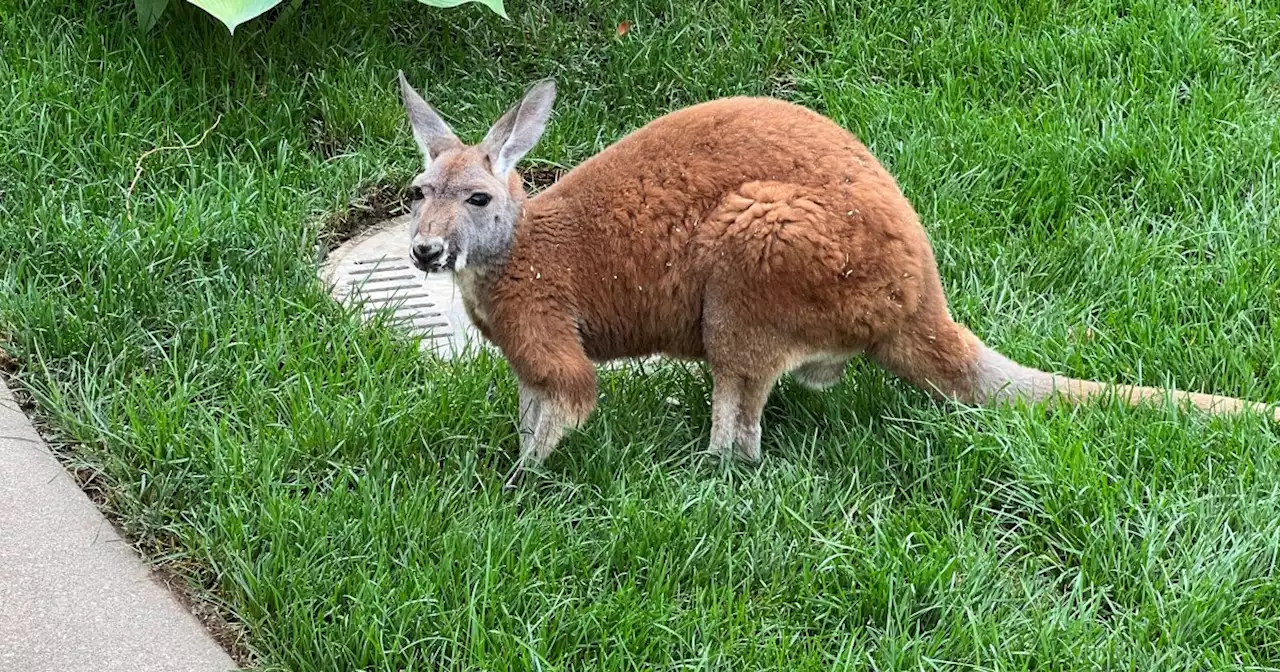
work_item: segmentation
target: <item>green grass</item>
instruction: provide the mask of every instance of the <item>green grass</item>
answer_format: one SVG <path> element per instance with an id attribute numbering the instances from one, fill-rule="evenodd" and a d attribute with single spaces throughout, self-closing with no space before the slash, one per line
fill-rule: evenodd
<path id="1" fill-rule="evenodd" d="M 1206 418 L 1169 409 L 975 410 L 935 403 L 865 364 L 825 396 L 782 385 L 766 410 L 763 465 L 725 467 L 694 455 L 708 436 L 707 384 L 694 368 L 602 376 L 602 405 L 591 423 L 562 446 L 543 476 L 513 495 L 499 491 L 516 452 L 514 379 L 499 358 L 449 366 L 419 357 L 410 341 L 334 306 L 314 277 L 320 222 L 372 185 L 404 182 L 418 163 L 396 95 L 393 73 L 402 67 L 468 138 L 477 138 L 532 79 L 553 74 L 561 84 L 557 115 L 533 161 L 570 166 L 663 111 L 721 95 L 765 92 L 813 106 L 854 131 L 893 169 L 931 232 L 956 315 L 994 346 L 1025 363 L 1102 380 L 1162 384 L 1280 402 L 1280 8 L 1271 0 L 1208 3 L 980 0 L 625 2 L 543 0 L 509 3 L 510 24 L 478 8 L 436 11 L 405 0 L 309 2 L 278 32 L 259 19 L 231 36 L 197 10 L 175 5 L 154 34 L 141 37 L 130 24 L 131 3 L 0 3 L 0 331 L 47 423 L 69 443 L 70 459 L 106 489 L 107 505 L 148 552 L 241 622 L 259 663 L 268 670 L 601 669 L 937 669 L 954 660 L 968 669 L 1276 669 L 1280 648 L 1280 431 L 1259 418 Z M 133 194 L 126 194 L 139 157 L 154 146 L 192 144 L 220 117 L 203 144 L 149 155 Z M 626 38 L 614 37 L 620 20 L 636 22 Z"/>

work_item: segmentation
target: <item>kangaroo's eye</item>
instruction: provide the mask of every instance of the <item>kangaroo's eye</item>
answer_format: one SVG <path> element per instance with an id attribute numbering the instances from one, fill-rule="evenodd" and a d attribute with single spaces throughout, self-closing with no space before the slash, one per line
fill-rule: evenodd
<path id="1" fill-rule="evenodd" d="M 473 194 L 467 199 L 466 203 L 479 207 L 485 207 L 491 200 L 491 195 L 482 192 L 478 192 Z"/>
<path id="2" fill-rule="evenodd" d="M 422 200 L 424 196 L 422 189 L 416 185 L 411 185 L 408 190 L 408 195 L 411 201 L 415 201 Z"/>

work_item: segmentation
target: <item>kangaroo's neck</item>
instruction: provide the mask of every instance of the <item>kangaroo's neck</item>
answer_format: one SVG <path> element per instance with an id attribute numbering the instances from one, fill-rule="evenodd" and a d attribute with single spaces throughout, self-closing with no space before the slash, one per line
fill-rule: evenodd
<path id="1" fill-rule="evenodd" d="M 522 245 L 528 245 L 537 238 L 536 230 L 547 217 L 555 217 L 561 206 L 554 197 L 545 199 L 546 192 L 540 195 L 520 201 L 515 223 L 504 245 L 485 256 L 482 262 L 470 264 L 455 273 L 455 280 L 472 321 L 481 327 L 481 322 L 487 321 L 490 310 L 490 293 L 494 286 L 501 281 L 513 256 Z"/>
<path id="2" fill-rule="evenodd" d="M 467 314 L 471 322 L 488 338 L 490 317 L 489 293 L 493 280 L 501 270 L 489 265 L 477 265 L 464 268 L 454 274 L 454 279 Z"/>

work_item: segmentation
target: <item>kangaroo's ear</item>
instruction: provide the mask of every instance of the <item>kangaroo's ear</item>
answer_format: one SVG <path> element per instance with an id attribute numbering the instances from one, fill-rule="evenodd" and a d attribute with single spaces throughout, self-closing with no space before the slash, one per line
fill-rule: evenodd
<path id="1" fill-rule="evenodd" d="M 428 166 L 442 151 L 462 145 L 446 123 L 422 97 L 408 83 L 402 71 L 398 71 L 398 76 L 403 102 L 411 125 L 414 138 L 424 158 L 424 166 Z"/>
<path id="2" fill-rule="evenodd" d="M 504 179 L 523 156 L 536 145 L 544 131 L 552 110 L 556 92 L 555 82 L 549 78 L 538 82 L 531 87 L 519 104 L 513 107 L 496 122 L 479 147 L 488 154 L 493 174 Z"/>

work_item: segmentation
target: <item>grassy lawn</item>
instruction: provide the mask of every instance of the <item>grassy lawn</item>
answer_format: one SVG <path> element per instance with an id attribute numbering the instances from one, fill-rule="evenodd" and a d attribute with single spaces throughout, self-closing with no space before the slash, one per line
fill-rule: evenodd
<path id="1" fill-rule="evenodd" d="M 977 410 L 936 403 L 865 364 L 825 396 L 784 383 L 766 409 L 763 465 L 726 467 L 694 454 L 708 437 L 708 385 L 696 368 L 601 374 L 602 405 L 589 425 L 565 443 L 542 476 L 512 495 L 499 489 L 516 454 L 514 379 L 500 358 L 447 365 L 418 356 L 411 341 L 335 307 L 314 275 L 325 223 L 371 189 L 404 183 L 419 165 L 393 82 L 401 67 L 467 138 L 475 140 L 532 79 L 552 74 L 561 86 L 556 116 L 531 165 L 571 166 L 661 112 L 722 95 L 763 92 L 810 105 L 856 132 L 898 177 L 931 233 L 956 315 L 996 348 L 1027 364 L 1082 376 L 1280 401 L 1280 11 L 1273 0 L 1207 3 L 1005 0 L 709 1 L 510 0 L 508 23 L 477 7 L 436 11 L 405 0 L 308 1 L 279 31 L 258 19 L 231 36 L 210 18 L 178 3 L 149 37 L 130 25 L 132 3 L 0 2 L 0 335 L 43 419 L 141 547 L 241 626 L 256 663 L 269 670 L 932 669 L 960 660 L 969 669 L 1237 669 L 1276 666 L 1280 654 L 1280 431 L 1259 418 L 1210 419 L 1169 409 Z"/>

